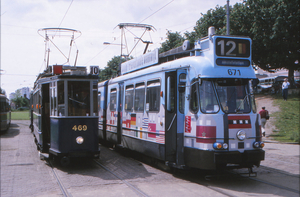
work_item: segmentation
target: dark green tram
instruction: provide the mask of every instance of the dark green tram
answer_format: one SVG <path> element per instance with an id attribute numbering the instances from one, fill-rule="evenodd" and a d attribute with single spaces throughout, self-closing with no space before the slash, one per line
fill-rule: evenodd
<path id="1" fill-rule="evenodd" d="M 94 72 L 99 67 L 91 67 L 91 73 L 86 73 L 86 67 L 70 66 L 55 65 L 49 66 L 47 70 L 39 75 L 34 85 L 34 89 L 31 98 L 31 123 L 30 127 L 34 135 L 37 148 L 43 156 L 59 158 L 62 165 L 68 165 L 71 157 L 83 157 L 98 158 L 100 153 L 98 141 L 98 115 L 97 90 L 98 74 Z"/>

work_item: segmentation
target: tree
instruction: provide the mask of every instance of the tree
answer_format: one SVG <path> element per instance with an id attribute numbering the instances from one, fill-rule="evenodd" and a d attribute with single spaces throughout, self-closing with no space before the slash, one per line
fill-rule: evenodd
<path id="1" fill-rule="evenodd" d="M 0 94 L 6 95 L 6 91 L 0 87 Z"/>
<path id="2" fill-rule="evenodd" d="M 184 41 L 184 37 L 179 34 L 181 33 L 177 32 L 173 33 L 172 32 L 168 30 L 167 35 L 167 39 L 164 43 L 163 41 L 161 48 L 159 49 L 159 53 L 165 52 L 171 49 L 181 46 Z"/>
<path id="3" fill-rule="evenodd" d="M 100 69 L 99 72 L 99 79 L 100 81 L 104 81 L 109 79 L 118 75 L 118 70 L 120 63 L 120 56 L 114 56 L 107 64 L 107 65 L 104 69 Z M 122 63 L 126 61 L 125 58 L 123 58 L 121 59 Z"/>
<path id="4" fill-rule="evenodd" d="M 17 90 L 15 96 L 16 97 L 12 99 L 12 102 L 14 102 L 17 108 L 22 107 L 28 107 L 29 105 L 29 101 L 26 97 L 22 97 L 20 90 Z"/>
<path id="5" fill-rule="evenodd" d="M 285 68 L 289 70 L 289 78 L 293 79 L 294 70 L 299 70 L 299 55 L 300 51 L 299 42 L 300 38 L 299 21 L 300 11 L 299 4 L 292 1 L 282 0 L 247 0 L 242 3 L 238 3 L 233 6 L 230 6 L 230 34 L 248 36 L 252 39 L 252 57 L 253 63 L 264 70 L 273 71 L 277 69 Z M 207 36 L 209 26 L 214 26 L 216 30 L 216 34 L 222 35 L 226 35 L 226 6 L 216 6 L 215 9 L 208 10 L 206 14 L 202 14 L 201 18 L 197 22 L 193 32 L 185 32 L 185 37 L 189 39 L 192 43 L 197 39 Z M 162 44 L 162 49 L 165 44 L 166 45 L 171 47 L 176 45 L 181 40 L 181 36 L 177 34 L 178 40 L 170 39 L 168 35 L 168 40 Z"/>
<path id="6" fill-rule="evenodd" d="M 253 22 L 252 26 L 249 30 L 249 34 L 253 41 L 253 60 L 256 65 L 265 70 L 269 70 L 281 68 L 285 68 L 289 70 L 289 78 L 293 78 L 294 70 L 298 70 L 299 68 L 298 60 L 300 51 L 299 42 L 300 31 L 299 30 L 299 19 L 300 13 L 299 4 L 292 1 L 276 0 L 248 0 L 245 5 L 248 9 L 247 15 L 249 15 Z"/>

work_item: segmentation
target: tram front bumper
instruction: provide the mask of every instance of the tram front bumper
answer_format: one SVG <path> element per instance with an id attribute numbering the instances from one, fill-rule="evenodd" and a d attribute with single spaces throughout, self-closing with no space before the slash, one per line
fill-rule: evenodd
<path id="1" fill-rule="evenodd" d="M 265 158 L 265 151 L 263 150 L 246 150 L 242 153 L 238 151 L 228 152 L 215 152 L 214 157 L 215 163 L 218 164 L 218 163 L 235 164 L 251 163 L 255 164 L 259 162 Z"/>

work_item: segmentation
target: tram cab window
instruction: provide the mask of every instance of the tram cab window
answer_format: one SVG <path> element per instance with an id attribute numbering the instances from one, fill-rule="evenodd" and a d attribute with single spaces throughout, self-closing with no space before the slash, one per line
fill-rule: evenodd
<path id="1" fill-rule="evenodd" d="M 251 104 L 253 113 L 256 113 L 257 111 L 255 100 L 255 98 L 253 94 L 251 94 Z"/>
<path id="2" fill-rule="evenodd" d="M 200 96 L 200 108 L 202 113 L 217 113 L 219 110 L 219 105 L 217 101 L 215 92 L 213 86 L 212 82 L 207 80 L 202 80 L 202 82 L 199 88 Z"/>
<path id="3" fill-rule="evenodd" d="M 136 85 L 135 92 L 134 109 L 137 113 L 138 112 L 144 111 L 144 107 L 145 95 L 145 84 L 143 83 L 139 83 L 137 84 Z"/>
<path id="4" fill-rule="evenodd" d="M 184 114 L 185 104 L 185 92 L 186 86 L 185 88 L 186 84 L 186 75 L 187 74 L 183 73 L 181 75 L 180 73 L 178 86 L 179 98 L 179 112 L 183 114 Z"/>
<path id="5" fill-rule="evenodd" d="M 117 107 L 116 105 L 117 99 L 116 101 L 117 97 L 117 90 L 115 89 L 111 89 L 110 96 L 110 111 L 116 111 Z"/>
<path id="6" fill-rule="evenodd" d="M 97 82 L 93 82 L 93 116 L 97 116 L 98 114 L 98 89 Z"/>
<path id="7" fill-rule="evenodd" d="M 125 96 L 125 111 L 131 111 L 129 112 L 133 111 L 133 100 L 134 90 L 134 86 L 132 85 L 128 85 L 127 87 L 126 85 Z"/>
<path id="8" fill-rule="evenodd" d="M 51 97 L 50 102 L 50 115 L 53 116 L 57 116 L 57 101 L 56 103 L 57 94 L 56 87 L 57 89 L 56 84 L 56 82 L 51 82 L 49 86 L 50 86 L 50 99 Z M 46 108 L 44 109 L 48 109 L 48 106 L 43 106 Z M 44 104 L 46 105 L 46 103 Z"/>
<path id="9" fill-rule="evenodd" d="M 68 81 L 68 115 L 71 116 L 90 116 L 90 81 Z"/>
<path id="10" fill-rule="evenodd" d="M 238 79 L 223 79 L 221 80 L 216 80 L 215 84 L 217 92 L 222 108 L 225 113 L 249 113 L 251 108 L 250 107 L 250 102 L 248 84 L 248 80 Z"/>
<path id="11" fill-rule="evenodd" d="M 167 90 L 166 94 L 167 100 L 167 110 L 170 112 L 174 112 L 175 108 L 175 90 L 176 92 L 175 85 L 176 87 L 175 81 L 173 76 L 168 76 L 167 81 Z"/>
<path id="12" fill-rule="evenodd" d="M 151 81 L 148 81 L 147 84 L 146 101 L 146 111 L 151 112 L 157 112 L 159 111 L 160 103 L 160 93 L 161 87 L 160 80 L 155 80 Z"/>
<path id="13" fill-rule="evenodd" d="M 191 92 L 190 107 L 191 112 L 193 113 L 197 113 L 199 110 L 198 95 L 198 87 L 199 83 L 198 83 L 194 80 L 192 81 Z"/>
<path id="14" fill-rule="evenodd" d="M 100 112 L 101 108 L 101 92 L 99 92 L 98 95 L 98 114 Z"/>
<path id="15" fill-rule="evenodd" d="M 57 82 L 57 86 L 58 102 L 58 116 L 65 116 L 65 112 L 64 97 L 64 81 L 59 81 Z"/>

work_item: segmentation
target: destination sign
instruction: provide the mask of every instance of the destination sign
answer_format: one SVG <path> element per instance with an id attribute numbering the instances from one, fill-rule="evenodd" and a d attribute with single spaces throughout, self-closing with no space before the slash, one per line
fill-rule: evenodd
<path id="1" fill-rule="evenodd" d="M 250 61 L 249 60 L 241 59 L 231 59 L 219 58 L 217 59 L 216 60 L 216 64 L 220 66 L 233 66 L 248 67 L 250 65 Z"/>
<path id="2" fill-rule="evenodd" d="M 216 37 L 215 48 L 216 54 L 217 56 L 232 57 L 237 57 L 248 58 L 250 55 L 250 41 L 247 39 L 240 39 L 232 38 L 218 37 L 217 39 Z"/>

